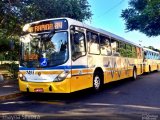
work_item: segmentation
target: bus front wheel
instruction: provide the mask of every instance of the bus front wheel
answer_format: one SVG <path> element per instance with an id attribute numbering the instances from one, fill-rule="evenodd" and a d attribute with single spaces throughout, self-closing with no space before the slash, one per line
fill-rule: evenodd
<path id="1" fill-rule="evenodd" d="M 93 88 L 95 91 L 99 91 L 102 86 L 102 77 L 100 73 L 98 72 L 97 71 L 94 75 L 93 80 Z"/>

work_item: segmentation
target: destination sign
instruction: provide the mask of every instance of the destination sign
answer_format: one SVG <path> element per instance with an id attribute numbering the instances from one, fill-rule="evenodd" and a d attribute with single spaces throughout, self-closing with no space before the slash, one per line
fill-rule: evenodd
<path id="1" fill-rule="evenodd" d="M 34 33 L 45 32 L 53 30 L 65 30 L 69 27 L 68 26 L 67 20 L 53 20 L 51 21 L 47 21 L 41 22 L 37 24 L 33 24 L 29 27 L 27 31 L 31 33 Z"/>

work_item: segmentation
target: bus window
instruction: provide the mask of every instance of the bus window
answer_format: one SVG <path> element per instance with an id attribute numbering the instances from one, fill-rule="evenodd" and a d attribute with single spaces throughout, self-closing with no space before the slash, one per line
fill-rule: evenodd
<path id="1" fill-rule="evenodd" d="M 151 52 L 148 51 L 148 59 L 151 59 L 152 57 Z"/>
<path id="2" fill-rule="evenodd" d="M 137 50 L 137 55 L 139 59 L 143 57 L 142 54 L 142 49 L 138 47 L 136 48 Z"/>
<path id="3" fill-rule="evenodd" d="M 143 59 L 143 53 L 142 48 L 138 48 L 140 49 L 140 58 Z"/>
<path id="4" fill-rule="evenodd" d="M 99 41 L 98 34 L 91 32 L 87 32 L 87 39 L 88 43 L 89 53 L 94 54 L 100 54 L 99 45 Z"/>
<path id="5" fill-rule="evenodd" d="M 119 49 L 118 47 L 119 51 L 119 52 L 122 57 L 126 57 L 127 56 L 126 53 L 126 44 L 123 42 L 119 42 Z"/>
<path id="6" fill-rule="evenodd" d="M 132 55 L 132 46 L 128 44 L 126 44 L 126 49 L 127 57 L 130 57 L 131 59 Z"/>
<path id="7" fill-rule="evenodd" d="M 134 46 L 132 46 L 132 56 L 133 58 L 137 58 L 137 56 L 136 47 Z"/>
<path id="8" fill-rule="evenodd" d="M 111 43 L 112 53 L 114 56 L 120 56 L 119 49 L 118 48 L 119 44 L 118 41 L 117 41 L 113 39 L 111 39 Z"/>
<path id="9" fill-rule="evenodd" d="M 158 60 L 158 54 L 156 54 L 156 60 Z"/>
<path id="10" fill-rule="evenodd" d="M 110 39 L 108 37 L 100 36 L 100 46 L 101 54 L 104 55 L 109 55 L 107 56 L 111 55 L 111 50 L 110 43 Z"/>
<path id="11" fill-rule="evenodd" d="M 71 44 L 72 52 L 72 59 L 74 60 L 80 57 L 85 55 L 86 54 L 85 41 L 85 37 L 84 33 L 77 31 L 71 34 L 71 42 L 72 46 Z"/>

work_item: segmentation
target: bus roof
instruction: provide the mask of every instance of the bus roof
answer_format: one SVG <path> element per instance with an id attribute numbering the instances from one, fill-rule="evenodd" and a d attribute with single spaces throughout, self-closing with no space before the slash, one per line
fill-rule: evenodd
<path id="1" fill-rule="evenodd" d="M 41 22 L 55 20 L 62 19 L 66 19 L 70 25 L 75 25 L 90 29 L 91 30 L 95 31 L 102 34 L 106 35 L 119 41 L 122 41 L 127 43 L 130 44 L 134 45 L 141 48 L 143 47 L 135 43 L 125 39 L 124 38 L 114 34 L 105 30 L 98 28 L 93 27 L 89 25 L 85 24 L 81 22 L 70 18 L 65 17 L 61 17 L 59 18 L 54 18 L 41 20 L 30 23 L 28 23 L 29 25 L 36 24 Z"/>
<path id="2" fill-rule="evenodd" d="M 147 48 L 143 48 L 145 52 L 146 51 L 149 51 L 155 53 L 160 54 L 160 53 L 151 49 Z"/>

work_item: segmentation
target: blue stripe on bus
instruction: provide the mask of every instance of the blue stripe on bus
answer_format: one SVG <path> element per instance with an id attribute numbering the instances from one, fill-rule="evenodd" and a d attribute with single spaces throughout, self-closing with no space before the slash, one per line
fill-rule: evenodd
<path id="1" fill-rule="evenodd" d="M 87 66 L 83 65 L 76 65 L 72 66 L 59 66 L 46 68 L 32 68 L 20 67 L 19 70 L 46 70 L 59 69 L 76 69 L 89 68 Z"/>

